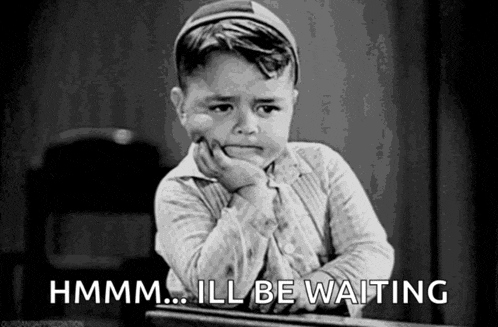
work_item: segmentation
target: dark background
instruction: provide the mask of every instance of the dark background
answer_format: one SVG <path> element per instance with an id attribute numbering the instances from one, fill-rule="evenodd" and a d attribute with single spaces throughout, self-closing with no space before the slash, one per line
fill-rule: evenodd
<path id="1" fill-rule="evenodd" d="M 496 5 L 491 2 L 374 0 L 370 1 L 268 1 L 261 1 L 289 24 L 300 46 L 302 69 L 299 100 L 291 132 L 291 139 L 323 142 L 338 150 L 352 166 L 368 193 L 396 251 L 394 279 L 429 282 L 438 279 L 447 280 L 448 305 L 433 305 L 427 300 L 420 305 L 412 298 L 409 304 L 368 305 L 365 316 L 407 321 L 475 325 L 494 325 L 497 320 L 498 295 L 497 238 L 497 165 L 496 108 L 497 80 L 495 23 Z M 52 1 L 3 4 L 1 50 L 2 88 L 5 92 L 2 113 L 0 250 L 4 253 L 23 253 L 27 241 L 24 226 L 27 213 L 26 173 L 34 160 L 42 154 L 51 137 L 66 129 L 85 126 L 130 128 L 160 148 L 164 166 L 173 167 L 186 152 L 189 142 L 168 100 L 169 91 L 176 81 L 171 53 L 174 39 L 184 19 L 205 1 Z M 389 300 L 390 288 L 384 295 Z"/>

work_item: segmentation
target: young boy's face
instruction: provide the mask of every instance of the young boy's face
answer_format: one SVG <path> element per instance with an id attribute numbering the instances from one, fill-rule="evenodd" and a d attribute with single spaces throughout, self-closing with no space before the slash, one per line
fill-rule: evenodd
<path id="1" fill-rule="evenodd" d="M 296 101 L 298 93 L 295 89 L 291 76 L 291 65 L 288 66 L 280 77 L 267 79 L 254 64 L 248 62 L 243 58 L 234 54 L 215 52 L 209 58 L 206 66 L 196 71 L 195 76 L 189 77 L 186 82 L 188 88 L 184 91 L 178 87 L 173 88 L 171 92 L 171 99 L 178 113 L 181 122 L 194 142 L 203 137 L 211 144 L 215 140 L 219 142 L 222 148 L 229 157 L 236 158 L 248 161 L 264 169 L 281 153 L 287 143 L 294 105 Z"/>

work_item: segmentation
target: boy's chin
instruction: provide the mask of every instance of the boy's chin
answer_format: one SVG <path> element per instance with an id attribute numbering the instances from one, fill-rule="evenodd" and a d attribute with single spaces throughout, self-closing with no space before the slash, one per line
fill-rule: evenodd
<path id="1" fill-rule="evenodd" d="M 236 159 L 244 160 L 266 171 L 266 170 L 271 164 L 273 160 L 271 160 L 260 158 L 256 159 L 252 158 L 253 159 L 243 158 L 238 158 Z"/>
<path id="2" fill-rule="evenodd" d="M 238 154 L 228 153 L 225 150 L 226 155 L 230 158 L 234 159 L 241 160 L 248 162 L 258 167 L 263 169 L 268 165 L 264 159 L 259 157 L 251 157 Z"/>

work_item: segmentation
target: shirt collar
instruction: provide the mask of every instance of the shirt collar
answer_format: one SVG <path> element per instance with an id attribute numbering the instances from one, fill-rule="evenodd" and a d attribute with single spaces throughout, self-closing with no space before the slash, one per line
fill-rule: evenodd
<path id="1" fill-rule="evenodd" d="M 292 184 L 300 175 L 312 172 L 312 170 L 309 166 L 295 151 L 288 143 L 282 152 L 267 170 L 267 174 L 270 179 L 270 183 L 281 183 Z M 178 166 L 169 173 L 169 177 L 193 177 L 215 182 L 218 180 L 206 176 L 201 172 L 200 172 L 194 160 L 194 154 L 193 152 L 196 144 L 192 143 L 189 148 L 188 153 Z"/>
<path id="2" fill-rule="evenodd" d="M 186 156 L 168 175 L 168 177 L 193 177 L 207 180 L 211 181 L 216 182 L 216 179 L 205 176 L 198 168 L 195 162 L 194 157 L 194 150 L 196 144 L 192 143 L 189 148 L 188 152 Z"/>

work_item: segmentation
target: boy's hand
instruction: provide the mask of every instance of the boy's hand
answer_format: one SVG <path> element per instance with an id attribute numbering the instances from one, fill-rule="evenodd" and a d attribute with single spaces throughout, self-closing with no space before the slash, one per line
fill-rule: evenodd
<path id="1" fill-rule="evenodd" d="M 267 178 L 264 171 L 260 168 L 247 161 L 228 157 L 221 148 L 217 141 L 213 141 L 212 149 L 210 149 L 206 139 L 201 139 L 195 149 L 194 159 L 200 171 L 205 175 L 212 178 L 216 178 L 228 191 L 233 193 L 246 186 L 265 186 Z"/>
<path id="2" fill-rule="evenodd" d="M 284 299 L 293 299 L 295 300 L 294 304 L 282 304 L 276 303 L 273 309 L 273 313 L 280 313 L 285 312 L 294 313 L 303 310 L 308 312 L 312 312 L 316 310 L 318 304 L 313 304 L 309 301 L 303 279 L 297 279 L 291 287 L 292 293 L 286 294 Z"/>
<path id="3" fill-rule="evenodd" d="M 316 270 L 294 281 L 294 285 L 292 287 L 292 293 L 286 294 L 285 298 L 291 298 L 295 300 L 294 304 L 275 304 L 273 311 L 275 313 L 287 312 L 292 313 L 303 310 L 310 312 L 315 311 L 317 307 L 330 309 L 336 307 L 336 304 L 330 303 L 325 304 L 320 296 L 318 298 L 315 304 L 310 303 L 305 287 L 304 280 L 308 280 L 311 282 L 311 286 L 314 291 L 319 283 L 327 287 L 332 279 L 329 275 L 320 270 Z M 332 299 L 336 299 L 338 294 L 337 288 L 332 288 Z"/>

